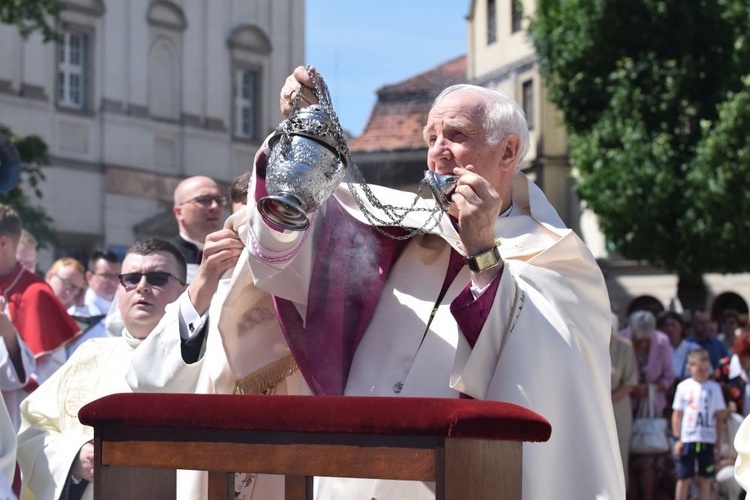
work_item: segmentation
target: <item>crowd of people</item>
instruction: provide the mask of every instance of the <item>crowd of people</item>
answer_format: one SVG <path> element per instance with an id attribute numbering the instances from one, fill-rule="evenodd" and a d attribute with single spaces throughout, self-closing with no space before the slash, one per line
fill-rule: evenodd
<path id="1" fill-rule="evenodd" d="M 181 181 L 175 192 L 174 211 L 179 230 L 172 240 L 148 239 L 136 242 L 129 250 L 123 262 L 111 250 L 93 249 L 86 265 L 71 257 L 57 258 L 45 273 L 38 270 L 36 238 L 21 227 L 22 220 L 11 207 L 0 204 L 0 286 L 3 292 L 0 307 L 0 387 L 3 397 L 0 425 L 14 437 L 9 439 L 3 434 L 0 498 L 4 498 L 20 493 L 22 476 L 27 488 L 38 498 L 80 498 L 91 479 L 91 437 L 77 421 L 76 409 L 97 395 L 94 379 L 104 388 L 102 395 L 127 389 L 124 368 L 129 358 L 127 354 L 160 320 L 166 306 L 180 295 L 200 264 L 206 236 L 220 228 L 227 199 L 216 182 L 203 175 Z M 243 175 L 232 185 L 229 194 L 234 203 L 245 202 L 248 175 Z M 18 439 L 18 464 L 8 461 L 8 443 L 16 443 L 15 433 L 20 433 Z M 81 366 L 96 366 L 107 371 L 88 378 Z M 146 290 L 141 290 L 139 281 L 143 274 L 144 278 Z M 73 452 L 79 455 L 79 461 L 72 460 Z"/>
<path id="2" fill-rule="evenodd" d="M 649 492 L 666 456 L 632 457 L 627 452 L 627 427 L 621 417 L 633 416 L 633 404 L 656 391 L 655 408 L 682 416 L 672 430 L 687 444 L 692 387 L 675 385 L 676 374 L 702 385 L 707 358 L 720 373 L 728 356 L 726 336 L 720 340 L 694 314 L 690 328 L 692 344 L 684 344 L 681 317 L 664 318 L 661 333 L 651 313 L 633 314 L 626 331 L 615 333 L 603 275 L 588 248 L 560 218 L 539 188 L 519 171 L 531 143 L 523 111 L 505 92 L 469 85 L 447 87 L 434 101 L 424 129 L 429 170 L 458 177 L 447 214 L 431 227 L 423 217 L 435 204 L 401 191 L 371 185 L 382 206 L 362 205 L 362 186 L 341 183 L 310 217 L 309 228 L 288 231 L 265 219 L 257 205 L 266 195 L 273 143 L 267 140 L 257 153 L 250 171 L 236 180 L 230 192 L 232 214 L 224 220 L 228 200 L 215 181 L 205 176 L 188 177 L 175 188 L 173 212 L 180 231 L 170 240 L 151 238 L 134 242 L 121 262 L 105 250 L 94 250 L 88 263 L 61 258 L 40 278 L 23 267 L 33 260 L 33 240 L 23 235 L 21 219 L 10 207 L 0 206 L 0 287 L 4 299 L 0 322 L 0 384 L 9 415 L 0 406 L 0 496 L 21 493 L 32 498 L 92 498 L 95 471 L 92 429 L 80 424 L 76 412 L 88 402 L 110 393 L 136 391 L 165 392 L 464 398 L 511 402 L 538 412 L 550 422 L 553 431 L 547 443 L 523 443 L 522 491 L 525 499 L 626 499 L 625 469 L 637 479 L 637 491 Z M 434 483 L 344 478 L 316 478 L 316 498 L 426 499 L 435 497 Z M 315 69 L 299 67 L 288 77 L 280 93 L 280 109 L 287 118 L 296 106 L 315 105 Z M 235 498 L 284 498 L 284 477 L 245 472 L 235 475 Z M 204 472 L 177 471 L 177 498 L 206 498 L 207 477 Z M 383 224 L 382 207 L 410 207 L 414 210 L 390 224 Z M 737 363 L 744 368 L 743 354 L 734 351 L 740 361 L 727 360 L 725 387 L 731 392 Z M 690 489 L 686 471 L 675 491 Z M 744 391 L 735 403 L 746 409 Z"/>
<path id="3" fill-rule="evenodd" d="M 750 392 L 745 390 L 750 366 L 750 331 L 747 326 L 747 317 L 733 310 L 724 310 L 715 321 L 707 311 L 698 310 L 689 315 L 671 311 L 655 314 L 649 311 L 632 311 L 621 330 L 619 317 L 613 313 L 613 327 L 610 348 L 612 363 L 612 399 L 615 409 L 621 453 L 628 484 L 628 497 L 635 499 L 673 498 L 684 500 L 692 494 L 698 499 L 719 498 L 734 500 L 744 497 L 744 492 L 733 476 L 736 456 L 734 440 L 740 424 L 750 411 L 750 407 L 745 401 Z M 641 453 L 629 450 L 634 419 L 647 414 L 647 409 L 668 421 L 669 449 L 659 453 Z"/>

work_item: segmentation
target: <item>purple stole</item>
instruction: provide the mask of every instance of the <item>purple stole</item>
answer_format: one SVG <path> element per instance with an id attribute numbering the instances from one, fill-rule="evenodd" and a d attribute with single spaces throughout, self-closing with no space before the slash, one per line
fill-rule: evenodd
<path id="1" fill-rule="evenodd" d="M 353 357 L 371 319 L 391 268 L 407 244 L 408 240 L 395 240 L 381 234 L 371 227 L 349 216 L 335 200 L 330 199 L 327 204 L 323 227 L 315 236 L 317 249 L 308 296 L 305 326 L 293 303 L 285 299 L 273 296 L 277 316 L 289 347 L 310 389 L 317 395 L 343 395 Z M 407 234 L 399 228 L 386 228 L 392 235 Z"/>

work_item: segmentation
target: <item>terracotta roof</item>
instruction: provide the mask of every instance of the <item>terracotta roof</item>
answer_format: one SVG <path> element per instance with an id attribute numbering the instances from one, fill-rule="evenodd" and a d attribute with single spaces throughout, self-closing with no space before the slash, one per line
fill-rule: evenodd
<path id="1" fill-rule="evenodd" d="M 370 115 L 367 125 L 361 135 L 349 141 L 349 147 L 354 152 L 379 151 L 388 151 L 425 148 L 422 132 L 432 101 L 446 87 L 454 84 L 466 82 L 466 56 L 461 56 L 455 59 L 442 64 L 426 72 L 396 84 L 383 86 L 377 92 L 378 100 Z"/>

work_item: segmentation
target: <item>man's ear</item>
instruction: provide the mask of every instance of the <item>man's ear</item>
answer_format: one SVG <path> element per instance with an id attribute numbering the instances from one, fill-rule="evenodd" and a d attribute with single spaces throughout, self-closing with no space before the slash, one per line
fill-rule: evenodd
<path id="1" fill-rule="evenodd" d="M 501 143 L 502 153 L 502 160 L 505 167 L 515 167 L 516 162 L 520 149 L 520 139 L 518 135 L 511 134 L 505 137 Z"/>
<path id="2" fill-rule="evenodd" d="M 8 235 L 0 235 L 0 248 L 2 249 L 11 248 L 13 247 L 13 243 L 11 239 Z"/>
<path id="3" fill-rule="evenodd" d="M 175 217 L 177 220 L 181 220 L 181 207 L 178 205 L 173 205 L 173 213 Z"/>

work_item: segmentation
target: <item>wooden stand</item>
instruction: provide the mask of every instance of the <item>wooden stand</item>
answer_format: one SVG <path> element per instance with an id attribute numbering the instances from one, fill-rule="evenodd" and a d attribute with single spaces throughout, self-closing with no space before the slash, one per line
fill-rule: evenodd
<path id="1" fill-rule="evenodd" d="M 108 500 L 174 498 L 175 469 L 209 470 L 209 499 L 233 499 L 234 471 L 286 475 L 286 499 L 312 499 L 312 476 L 325 476 L 436 481 L 436 499 L 521 499 L 522 441 L 545 441 L 550 436 L 549 424 L 541 417 L 516 405 L 469 400 L 440 400 L 424 398 L 375 398 L 296 396 L 242 396 L 147 394 L 115 394 L 90 403 L 78 414 L 82 422 L 95 428 L 95 498 Z"/>

